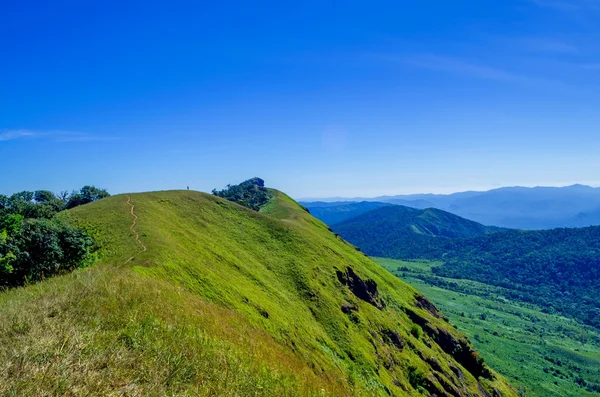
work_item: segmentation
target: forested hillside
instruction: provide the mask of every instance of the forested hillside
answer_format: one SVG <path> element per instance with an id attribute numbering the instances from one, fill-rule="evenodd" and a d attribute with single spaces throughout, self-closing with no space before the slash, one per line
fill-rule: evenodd
<path id="1" fill-rule="evenodd" d="M 427 228 L 426 233 L 409 217 L 410 211 L 394 211 L 394 207 L 387 207 L 364 214 L 333 227 L 343 237 L 369 255 L 397 259 L 426 259 L 444 263 L 432 270 L 441 276 L 468 279 L 506 288 L 511 291 L 509 297 L 541 305 L 548 312 L 556 311 L 571 316 L 596 327 L 600 327 L 600 227 L 593 227 L 577 229 L 558 229 L 539 231 L 505 230 L 495 232 L 491 229 L 455 216 L 435 217 L 436 233 Z M 397 212 L 404 216 L 393 216 Z"/>
<path id="2" fill-rule="evenodd" d="M 488 227 L 441 210 L 431 209 L 420 210 L 402 206 L 386 206 L 368 212 L 340 223 L 332 225 L 332 228 L 344 238 L 362 249 L 369 255 L 383 257 L 404 258 L 420 258 L 431 253 L 439 254 L 447 242 L 453 239 L 475 237 L 501 230 L 500 228 Z"/>
<path id="3" fill-rule="evenodd" d="M 447 314 L 450 321 L 469 336 L 473 342 L 491 364 L 512 382 L 524 397 L 598 397 L 600 393 L 600 330 L 558 313 L 550 313 L 538 305 L 507 298 L 507 289 L 471 280 L 442 277 L 433 273 L 440 263 L 424 261 L 406 261 L 378 258 L 380 264 L 422 292 Z"/>
<path id="4" fill-rule="evenodd" d="M 439 258 L 444 261 L 444 265 L 433 270 L 436 274 L 448 277 L 469 279 L 514 290 L 514 296 L 523 301 L 530 301 L 540 305 L 548 312 L 558 311 L 566 315 L 573 316 L 586 323 L 600 328 L 600 226 L 577 229 L 556 229 L 544 231 L 508 231 L 459 242 L 451 242 Z"/>

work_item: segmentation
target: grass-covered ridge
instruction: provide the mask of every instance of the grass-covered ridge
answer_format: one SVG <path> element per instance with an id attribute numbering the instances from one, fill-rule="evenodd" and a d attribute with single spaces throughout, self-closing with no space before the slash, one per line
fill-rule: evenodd
<path id="1" fill-rule="evenodd" d="M 0 294 L 0 394 L 25 395 L 42 394 L 106 395 L 111 393 L 127 395 L 407 395 L 517 395 L 504 380 L 486 367 L 465 337 L 452 328 L 425 298 L 336 236 L 285 194 L 271 190 L 272 200 L 257 212 L 211 195 L 185 190 L 130 195 L 138 219 L 135 228 L 147 250 L 142 253 L 130 230 L 132 219 L 126 195 L 115 196 L 71 210 L 60 215 L 73 224 L 87 229 L 99 246 L 100 261 L 95 266 L 34 285 Z"/>

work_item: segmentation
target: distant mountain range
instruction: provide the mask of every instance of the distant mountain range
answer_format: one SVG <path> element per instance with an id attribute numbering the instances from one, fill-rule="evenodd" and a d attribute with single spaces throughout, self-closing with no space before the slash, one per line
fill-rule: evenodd
<path id="1" fill-rule="evenodd" d="M 332 203 L 322 202 L 317 202 L 307 203 L 307 207 L 312 215 L 329 225 L 331 225 L 339 223 L 377 208 L 395 206 L 391 203 L 375 202 L 361 201 L 363 202 L 336 202 Z"/>
<path id="2" fill-rule="evenodd" d="M 332 212 L 345 212 L 348 217 L 341 215 L 343 219 L 331 218 L 337 223 L 359 214 L 362 208 L 349 206 L 353 202 L 369 202 L 371 206 L 387 204 L 402 205 L 419 209 L 430 208 L 437 208 L 483 224 L 511 228 L 536 230 L 563 227 L 581 227 L 600 225 L 600 189 L 583 185 L 573 185 L 565 187 L 507 187 L 481 192 L 469 191 L 445 195 L 439 194 L 421 194 L 390 196 L 382 196 L 373 198 L 331 199 L 322 199 L 318 202 L 305 200 L 301 203 L 312 211 L 316 208 L 330 208 L 327 210 L 317 210 L 316 216 L 320 218 L 321 212 L 326 212 L 328 218 Z M 346 211 L 331 208 L 340 205 L 353 209 Z"/>

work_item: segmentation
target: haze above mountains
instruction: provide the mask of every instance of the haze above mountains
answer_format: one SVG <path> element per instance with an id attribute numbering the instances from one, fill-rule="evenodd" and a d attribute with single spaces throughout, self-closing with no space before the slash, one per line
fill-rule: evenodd
<path id="1" fill-rule="evenodd" d="M 564 227 L 581 227 L 600 225 L 600 188 L 577 184 L 564 187 L 505 187 L 482 192 L 470 191 L 448 194 L 417 194 L 375 197 L 371 198 L 335 198 L 314 200 L 306 199 L 300 201 L 320 218 L 334 216 L 325 222 L 337 223 L 383 205 L 402 205 L 419 209 L 437 208 L 483 224 L 509 228 L 536 230 Z"/>

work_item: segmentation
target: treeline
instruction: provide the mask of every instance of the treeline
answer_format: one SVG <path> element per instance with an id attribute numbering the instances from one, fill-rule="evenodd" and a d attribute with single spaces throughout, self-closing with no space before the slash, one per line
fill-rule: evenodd
<path id="1" fill-rule="evenodd" d="M 18 192 L 10 196 L 0 195 L 0 287 L 13 287 L 40 280 L 50 276 L 84 266 L 94 241 L 85 231 L 66 224 L 55 216 L 61 211 L 98 200 L 109 196 L 108 191 L 85 185 L 81 190 L 70 193 L 63 192 L 58 195 L 46 190 Z"/>
<path id="2" fill-rule="evenodd" d="M 577 318 L 585 323 L 600 329 L 600 226 L 576 229 L 557 229 L 542 231 L 510 231 L 493 234 L 446 245 L 448 249 L 438 259 L 444 260 L 444 265 L 433 269 L 435 274 L 446 277 L 469 279 L 518 291 L 523 297 L 522 299 L 539 305 L 549 312 L 557 312 Z"/>
<path id="3" fill-rule="evenodd" d="M 71 193 L 64 191 L 58 194 L 45 190 L 19 192 L 10 196 L 0 195 L 0 214 L 20 214 L 27 218 L 41 218 L 50 219 L 57 213 L 65 209 L 69 209 L 101 199 L 111 195 L 104 189 L 99 189 L 93 186 L 85 186 L 78 191 L 74 191 Z"/>
<path id="4" fill-rule="evenodd" d="M 229 185 L 224 189 L 219 191 L 213 188 L 212 194 L 237 203 L 248 208 L 258 211 L 263 206 L 268 203 L 271 198 L 271 194 L 265 186 L 264 180 L 257 178 L 253 178 L 236 185 Z"/>

